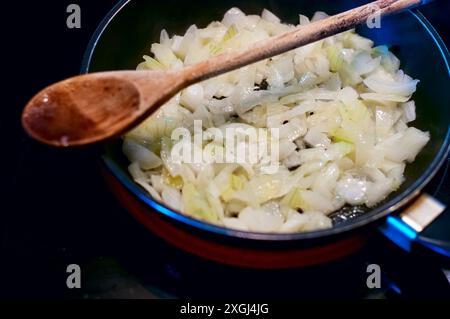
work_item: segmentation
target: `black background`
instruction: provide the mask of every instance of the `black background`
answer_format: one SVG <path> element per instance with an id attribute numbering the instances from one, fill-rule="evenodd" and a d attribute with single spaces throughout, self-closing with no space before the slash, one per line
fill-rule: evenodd
<path id="1" fill-rule="evenodd" d="M 38 90 L 51 83 L 79 73 L 81 60 L 89 40 L 97 25 L 117 1 L 111 0 L 43 1 L 9 1 L 1 6 L 2 54 L 2 84 L 0 125 L 2 146 L 0 152 L 1 164 L 0 243 L 0 297 L 62 297 L 68 294 L 65 284 L 65 267 L 72 263 L 81 263 L 91 256 L 115 255 L 119 251 L 136 251 L 143 247 L 133 247 L 128 244 L 141 241 L 145 236 L 143 230 L 121 210 L 112 195 L 107 191 L 98 172 L 98 154 L 95 148 L 79 150 L 54 150 L 31 141 L 23 132 L 20 125 L 20 114 L 25 103 Z M 432 21 L 445 41 L 449 44 L 449 24 L 450 1 L 440 0 L 423 9 L 424 14 Z M 69 30 L 66 26 L 66 8 L 71 2 L 81 5 L 82 19 L 82 28 Z"/>
<path id="2" fill-rule="evenodd" d="M 2 48 L 4 75 L 8 80 L 4 82 L 0 124 L 4 145 L 1 156 L 4 162 L 2 172 L 1 236 L 0 294 L 9 297 L 56 297 L 64 295 L 66 265 L 83 262 L 78 256 L 89 256 L 103 252 L 109 254 L 101 247 L 112 247 L 111 239 L 121 237 L 119 224 L 111 225 L 111 221 L 121 222 L 109 217 L 116 205 L 114 198 L 107 192 L 99 176 L 96 163 L 98 159 L 95 149 L 84 150 L 58 151 L 35 143 L 26 136 L 20 125 L 21 110 L 28 99 L 40 89 L 51 83 L 79 73 L 82 57 L 92 34 L 105 15 L 118 2 L 114 0 L 80 1 L 13 1 L 2 7 Z M 66 9 L 70 3 L 78 3 L 81 8 L 82 29 L 68 29 L 66 25 L 67 14 Z"/>

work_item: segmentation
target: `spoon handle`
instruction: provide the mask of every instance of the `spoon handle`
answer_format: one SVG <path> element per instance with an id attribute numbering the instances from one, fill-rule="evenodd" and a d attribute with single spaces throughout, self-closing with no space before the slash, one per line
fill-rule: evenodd
<path id="1" fill-rule="evenodd" d="M 252 63 L 272 57 L 299 47 L 328 37 L 350 29 L 373 18 L 377 14 L 381 16 L 423 4 L 429 0 L 379 0 L 342 13 L 298 28 L 294 30 L 263 41 L 258 42 L 246 49 L 234 52 L 225 53 L 214 57 L 191 66 L 186 67 L 183 71 L 187 83 L 195 83 L 239 68 Z"/>

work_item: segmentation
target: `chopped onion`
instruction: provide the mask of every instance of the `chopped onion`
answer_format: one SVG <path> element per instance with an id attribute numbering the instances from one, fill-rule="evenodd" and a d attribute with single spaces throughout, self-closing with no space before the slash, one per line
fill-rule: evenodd
<path id="1" fill-rule="evenodd" d="M 407 130 L 399 135 L 395 135 L 389 138 L 383 143 L 382 148 L 384 149 L 386 158 L 399 163 L 404 161 L 413 162 L 415 158 L 420 151 L 428 142 L 430 138 L 429 133 L 421 131 L 410 126 Z"/>
<path id="2" fill-rule="evenodd" d="M 222 21 L 222 22 L 225 26 L 229 27 L 232 25 L 239 25 L 244 19 L 245 21 L 245 14 L 239 9 L 235 7 L 233 8 L 232 8 L 226 12 Z"/>
<path id="3" fill-rule="evenodd" d="M 333 227 L 328 215 L 348 204 L 374 206 L 403 184 L 407 162 L 413 162 L 430 138 L 429 133 L 407 126 L 416 119 L 416 104 L 411 99 L 419 81 L 411 78 L 400 69 L 400 60 L 385 46 L 373 47 L 373 41 L 350 30 L 188 87 L 165 104 L 153 115 L 124 136 L 123 151 L 131 163 L 128 170 L 133 179 L 155 199 L 186 215 L 229 228 L 260 232 L 301 232 Z M 165 29 L 161 31 L 159 43 L 151 45 L 152 56 L 145 55 L 137 70 L 174 70 L 203 61 L 219 54 L 242 49 L 254 43 L 328 17 L 324 12 L 318 12 L 310 19 L 300 14 L 297 26 L 282 23 L 278 17 L 266 9 L 260 15 L 247 15 L 237 8 L 232 8 L 224 14 L 222 22 L 214 21 L 205 27 L 190 26 L 184 35 L 170 35 Z M 212 132 L 225 137 L 228 130 L 234 130 L 236 147 L 231 154 L 244 150 L 253 161 L 227 162 L 220 155 L 226 153 L 226 141 L 216 137 Z M 180 150 L 186 149 L 188 155 L 199 154 L 205 157 L 202 162 L 185 161 Z M 180 127 L 191 136 L 181 140 L 171 139 L 172 132 Z M 260 134 L 258 141 L 251 140 L 246 132 L 256 129 Z M 247 153 L 248 147 L 260 147 L 255 155 Z M 193 123 L 201 119 L 202 136 Z"/>
<path id="4" fill-rule="evenodd" d="M 145 147 L 141 145 L 130 139 L 125 139 L 123 146 L 123 152 L 131 162 L 137 162 L 143 170 L 148 170 L 156 168 L 161 166 L 162 162 L 160 158 L 151 151 Z"/>
<path id="5" fill-rule="evenodd" d="M 414 80 L 404 74 L 400 77 L 395 78 L 383 72 L 379 72 L 369 76 L 363 81 L 366 86 L 373 91 L 377 93 L 386 94 L 392 94 L 402 96 L 410 96 L 416 91 L 416 87 L 419 81 L 418 80 Z"/>
<path id="6" fill-rule="evenodd" d="M 404 103 L 400 106 L 402 106 L 404 115 L 405 123 L 409 123 L 415 121 L 416 119 L 416 108 L 415 103 L 414 101 L 410 101 L 406 103 Z"/>
<path id="7" fill-rule="evenodd" d="M 181 105 L 188 108 L 189 110 L 194 111 L 199 107 L 203 105 L 204 105 L 204 89 L 202 85 L 197 84 L 192 86 L 191 86 L 182 92 L 180 101 Z"/>
<path id="8" fill-rule="evenodd" d="M 264 9 L 261 15 L 261 18 L 269 22 L 275 23 L 276 24 L 280 23 L 280 19 L 275 15 L 273 13 L 266 9 Z"/>
<path id="9" fill-rule="evenodd" d="M 378 57 L 374 59 L 371 57 L 370 53 L 366 52 L 367 51 L 363 51 L 356 54 L 351 63 L 352 63 L 352 66 L 356 73 L 360 75 L 364 75 L 372 72 L 373 71 L 380 65 L 381 57 Z"/>
<path id="10" fill-rule="evenodd" d="M 311 20 L 311 22 L 313 22 L 325 19 L 329 17 L 329 15 L 324 12 L 320 11 L 316 11 Z"/>

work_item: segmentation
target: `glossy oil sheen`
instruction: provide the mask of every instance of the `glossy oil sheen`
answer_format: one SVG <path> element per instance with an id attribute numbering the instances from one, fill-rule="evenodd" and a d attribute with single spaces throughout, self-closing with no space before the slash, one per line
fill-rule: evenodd
<path id="1" fill-rule="evenodd" d="M 336 214 L 337 225 L 333 229 L 300 234 L 262 234 L 233 231 L 210 225 L 179 214 L 155 202 L 139 187 L 133 182 L 127 171 L 127 162 L 121 152 L 120 142 L 108 145 L 104 159 L 111 172 L 132 192 L 147 204 L 163 214 L 198 230 L 234 237 L 269 240 L 289 240 L 324 237 L 349 231 L 379 219 L 397 209 L 411 199 L 431 178 L 448 154 L 450 109 L 450 86 L 448 62 L 448 52 L 432 28 L 427 27 L 426 22 L 417 11 L 407 11 L 394 16 L 383 18 L 380 29 L 370 29 L 362 25 L 357 30 L 360 34 L 374 40 L 375 45 L 387 44 L 401 60 L 401 67 L 407 74 L 421 81 L 414 96 L 417 106 L 417 120 L 412 124 L 420 129 L 431 132 L 431 140 L 413 164 L 408 165 L 405 175 L 406 180 L 399 190 L 393 193 L 382 203 L 372 209 L 344 210 Z M 138 63 L 142 61 L 142 55 L 149 53 L 151 43 L 159 41 L 160 30 L 165 29 L 171 34 L 183 34 L 192 23 L 205 28 L 212 20 L 219 20 L 230 7 L 237 6 L 248 14 L 260 14 L 263 8 L 267 8 L 280 17 L 284 22 L 297 24 L 299 12 L 310 17 L 318 9 L 332 15 L 365 3 L 369 1 L 303 1 L 299 0 L 273 1 L 206 1 L 184 2 L 168 0 L 164 1 L 122 1 L 111 13 L 99 28 L 86 53 L 82 71 L 86 72 L 103 71 L 117 69 L 134 69 Z"/>

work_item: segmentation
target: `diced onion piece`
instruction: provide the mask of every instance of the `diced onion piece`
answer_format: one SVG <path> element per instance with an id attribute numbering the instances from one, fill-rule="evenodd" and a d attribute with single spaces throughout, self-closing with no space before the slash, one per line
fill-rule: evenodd
<path id="1" fill-rule="evenodd" d="M 369 76 L 363 81 L 366 86 L 373 91 L 377 93 L 386 94 L 390 94 L 402 96 L 410 96 L 416 91 L 416 87 L 419 81 L 418 80 L 414 80 L 409 77 L 404 75 L 400 78 L 395 79 L 381 72 L 377 73 Z"/>
<path id="2" fill-rule="evenodd" d="M 386 141 L 383 147 L 387 159 L 394 161 L 399 163 L 404 161 L 413 162 L 417 155 L 421 150 L 428 142 L 430 138 L 430 134 L 427 132 L 423 132 L 415 128 L 411 127 L 399 136 L 395 136 Z"/>
<path id="3" fill-rule="evenodd" d="M 222 21 L 222 22 L 225 26 L 229 27 L 234 24 L 235 25 L 239 25 L 244 19 L 245 21 L 245 14 L 239 9 L 235 7 L 233 8 L 232 8 L 226 12 Z"/>
<path id="4" fill-rule="evenodd" d="M 264 9 L 261 15 L 261 18 L 269 22 L 276 23 L 280 23 L 280 19 L 274 14 L 268 10 L 266 9 Z"/>
<path id="5" fill-rule="evenodd" d="M 324 12 L 320 11 L 316 11 L 318 12 L 315 12 L 311 20 L 311 22 L 313 22 L 325 19 L 329 17 L 329 15 Z"/>
<path id="6" fill-rule="evenodd" d="M 365 203 L 366 199 L 367 186 L 367 182 L 361 179 L 355 178 L 350 176 L 346 176 L 339 180 L 337 184 L 337 194 L 343 198 L 346 202 L 352 205 L 360 205 Z"/>
<path id="7" fill-rule="evenodd" d="M 180 101 L 182 105 L 193 111 L 197 110 L 200 106 L 204 105 L 204 90 L 202 85 L 197 84 L 189 87 L 182 92 Z"/>
<path id="8" fill-rule="evenodd" d="M 130 139 L 125 139 L 123 146 L 123 152 L 131 162 L 137 162 L 143 170 L 148 170 L 156 168 L 161 166 L 162 162 L 160 158 L 153 153 L 152 151 Z"/>
<path id="9" fill-rule="evenodd" d="M 416 108 L 415 103 L 414 101 L 410 101 L 405 103 L 404 103 L 401 105 L 403 110 L 405 122 L 408 123 L 412 122 L 416 120 Z"/>

